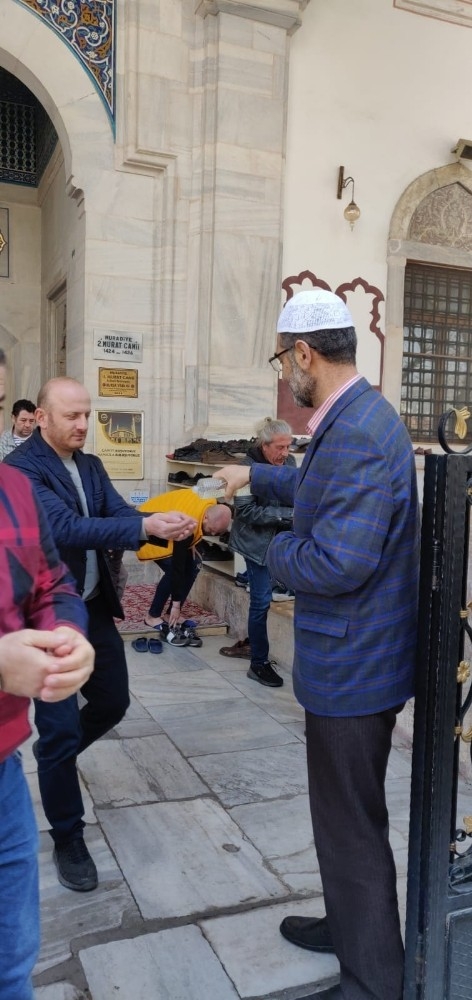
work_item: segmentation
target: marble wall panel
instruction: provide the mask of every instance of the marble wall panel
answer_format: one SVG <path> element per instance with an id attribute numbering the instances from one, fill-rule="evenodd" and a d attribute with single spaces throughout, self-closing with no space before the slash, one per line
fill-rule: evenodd
<path id="1" fill-rule="evenodd" d="M 249 57 L 247 50 L 242 49 L 238 52 L 234 47 L 226 49 L 220 45 L 220 54 L 218 70 L 218 81 L 220 87 L 235 87 L 240 91 L 249 91 L 270 97 L 273 89 L 273 61 L 267 53 L 254 53 Z"/>
<path id="2" fill-rule="evenodd" d="M 219 91 L 218 112 L 218 141 L 275 152 L 281 151 L 285 111 L 280 101 L 254 94 L 249 94 L 227 89 Z"/>
<path id="3" fill-rule="evenodd" d="M 129 243 L 125 246 L 120 242 L 89 240 L 87 247 L 87 266 L 90 271 L 97 274 L 101 272 L 102 276 L 109 275 L 115 278 L 121 275 L 128 279 L 135 279 L 148 282 L 153 280 L 155 264 L 154 259 L 154 248 L 150 246 L 146 247 L 134 246 Z"/>
<path id="4" fill-rule="evenodd" d="M 130 330 L 135 328 L 150 325 L 153 321 L 153 292 L 149 282 L 93 273 L 86 274 L 86 289 L 87 319 L 92 319 L 96 326 L 103 326 L 109 328 L 114 322 L 114 317 L 119 318 L 119 326 L 114 328 Z"/>
<path id="5" fill-rule="evenodd" d="M 139 38 L 139 59 L 140 73 L 153 75 L 161 79 L 176 80 L 186 83 L 188 76 L 188 48 L 182 39 L 168 34 L 162 35 L 156 31 L 141 30 Z"/>

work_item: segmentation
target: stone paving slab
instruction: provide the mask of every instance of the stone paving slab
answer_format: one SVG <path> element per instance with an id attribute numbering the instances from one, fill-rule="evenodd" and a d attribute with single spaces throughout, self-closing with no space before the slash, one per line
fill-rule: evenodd
<path id="1" fill-rule="evenodd" d="M 245 803 L 296 795 L 307 791 L 307 780 L 305 747 L 297 741 L 289 742 L 290 736 L 286 733 L 286 745 L 267 747 L 266 752 L 246 750 L 190 757 L 191 764 L 224 805 L 228 807 Z"/>
<path id="2" fill-rule="evenodd" d="M 49 835 L 42 834 L 39 859 L 41 908 L 41 927 L 42 943 L 39 960 L 34 972 L 38 973 L 70 958 L 73 952 L 72 941 L 85 935 L 119 928 L 125 919 L 139 918 L 138 910 L 122 873 L 99 827 L 86 828 L 85 834 L 87 845 L 97 866 L 99 877 L 99 887 L 92 892 L 84 893 L 72 892 L 59 884 L 52 856 L 52 843 Z"/>
<path id="3" fill-rule="evenodd" d="M 265 689 L 246 677 L 248 661 L 221 657 L 217 649 L 236 640 L 212 635 L 200 649 L 165 647 L 162 655 L 136 654 L 126 642 L 132 697 L 131 708 L 121 724 L 81 756 L 79 763 L 88 819 L 85 837 L 99 868 L 99 889 L 87 894 L 73 893 L 58 885 L 49 835 L 42 833 L 40 858 L 43 946 L 37 970 L 42 981 L 35 1000 L 165 1000 L 247 1000 L 258 997 L 287 1000 L 309 996 L 336 981 L 337 965 L 333 956 L 317 956 L 293 947 L 278 934 L 279 921 L 288 913 L 322 915 L 323 901 L 308 809 L 303 712 L 294 700 L 288 670 L 282 690 Z M 399 872 L 399 906 L 405 912 L 410 753 L 399 735 L 391 756 L 387 779 L 392 844 Z M 42 828 L 48 827 L 40 806 L 31 740 L 25 745 L 23 758 Z M 458 817 L 471 813 L 470 795 L 460 787 Z M 158 921 L 175 921 L 180 926 L 162 927 Z M 44 986 L 44 978 L 58 981 Z"/>
<path id="4" fill-rule="evenodd" d="M 133 677 L 133 689 L 135 693 L 150 714 L 159 721 L 159 717 L 155 710 L 160 711 L 175 705 L 194 705 L 200 702 L 206 703 L 238 698 L 243 699 L 243 695 L 222 677 L 211 670 L 202 669 L 197 671 L 185 672 L 175 671 L 137 677 Z"/>
<path id="5" fill-rule="evenodd" d="M 237 1000 L 238 995 L 214 953 L 197 927 L 188 926 L 149 934 L 143 937 L 95 946 L 79 953 L 91 992 L 91 1000 L 116 1000 L 121 997 L 125 1000 L 227 1000 Z"/>
<path id="6" fill-rule="evenodd" d="M 194 647 L 180 647 L 178 656 L 175 655 L 176 649 L 164 644 L 162 654 L 152 654 L 148 652 L 140 653 L 134 650 L 130 640 L 125 642 L 125 651 L 131 682 L 137 677 L 146 675 L 150 677 L 170 673 L 198 671 L 205 668 L 206 664 L 198 657 L 194 656 Z M 145 638 L 152 638 L 152 632 L 147 632 Z"/>
<path id="7" fill-rule="evenodd" d="M 282 877 L 285 883 L 295 892 L 303 891 L 310 895 L 319 890 L 318 864 L 314 845 L 308 798 L 306 794 L 287 799 L 277 799 L 270 801 L 238 806 L 228 811 L 231 816 L 258 850 L 273 871 Z"/>
<path id="8" fill-rule="evenodd" d="M 35 990 L 35 1000 L 86 1000 L 85 994 L 70 983 L 56 983 L 44 987 L 40 987 Z"/>
<path id="9" fill-rule="evenodd" d="M 314 900 L 283 904 L 255 909 L 249 912 L 203 920 L 199 923 L 205 935 L 233 982 L 240 998 L 264 997 L 279 991 L 305 985 L 312 988 L 320 983 L 327 987 L 338 981 L 339 963 L 333 955 L 318 955 L 292 945 L 281 936 L 278 925 L 286 915 L 324 916 L 323 899 Z"/>
<path id="10" fill-rule="evenodd" d="M 265 868 L 261 856 L 245 838 L 238 827 L 219 804 L 209 798 L 182 802 L 161 803 L 120 809 L 113 812 L 98 810 L 100 821 L 144 918 L 168 918 L 186 916 L 207 911 L 217 907 L 248 906 L 270 898 L 287 895 L 288 891 L 279 879 Z"/>
<path id="11" fill-rule="evenodd" d="M 160 723 L 162 727 L 174 743 L 185 756 L 190 756 L 248 749 L 258 749 L 298 742 L 295 737 L 258 707 L 249 702 L 242 695 L 236 699 L 165 706 L 147 704 L 148 710 Z"/>
<path id="12" fill-rule="evenodd" d="M 226 679 L 249 700 L 261 708 L 277 721 L 282 723 L 291 722 L 302 722 L 304 727 L 304 712 L 300 705 L 294 699 L 291 682 L 285 682 L 283 687 L 274 689 L 264 687 L 247 677 L 246 669 L 242 671 L 221 671 L 220 675 Z"/>
<path id="13" fill-rule="evenodd" d="M 119 807 L 163 800 L 189 798 L 207 794 L 208 790 L 193 770 L 164 734 L 120 740 L 101 741 L 87 749 L 81 757 L 80 768 L 96 806 Z"/>

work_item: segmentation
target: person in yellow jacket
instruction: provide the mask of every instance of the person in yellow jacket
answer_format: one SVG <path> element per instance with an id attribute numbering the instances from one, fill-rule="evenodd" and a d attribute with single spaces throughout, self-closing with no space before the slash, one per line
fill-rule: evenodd
<path id="1" fill-rule="evenodd" d="M 138 508 L 143 512 L 154 512 L 181 511 L 196 520 L 197 526 L 192 536 L 182 542 L 169 540 L 168 544 L 156 545 L 149 543 L 142 545 L 136 554 L 140 560 L 155 560 L 164 573 L 158 582 L 153 600 L 144 621 L 157 632 L 161 639 L 173 645 L 201 645 L 201 640 L 191 627 L 184 630 L 179 628 L 181 607 L 189 593 L 198 574 L 201 563 L 194 548 L 205 535 L 219 535 L 228 531 L 231 523 L 231 510 L 227 505 L 218 503 L 215 499 L 203 499 L 190 489 L 179 489 L 153 497 Z M 171 602 L 168 624 L 163 621 L 162 614 L 170 598 Z"/>

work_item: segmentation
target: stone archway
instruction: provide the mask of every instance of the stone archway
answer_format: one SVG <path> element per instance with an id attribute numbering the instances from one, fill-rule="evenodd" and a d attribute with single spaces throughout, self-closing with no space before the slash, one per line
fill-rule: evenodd
<path id="1" fill-rule="evenodd" d="M 68 372 L 82 379 L 84 371 L 86 264 L 85 190 L 92 212 L 100 164 L 113 168 L 113 138 L 104 106 L 88 75 L 61 38 L 27 8 L 11 0 L 6 0 L 0 8 L 0 67 L 27 88 L 46 113 L 57 134 L 59 141 L 37 186 L 23 186 L 0 182 L 0 205 L 10 210 L 10 274 L 5 280 L 3 301 L 10 303 L 3 318 L 10 336 L 5 343 L 10 363 L 10 395 L 34 398 L 41 381 L 55 372 L 50 365 L 49 331 L 52 295 L 60 284 L 67 286 L 69 310 Z"/>
<path id="2" fill-rule="evenodd" d="M 408 260 L 472 269 L 472 172 L 459 161 L 430 171 L 414 180 L 403 193 L 394 209 L 390 225 L 387 262 L 388 267 L 386 307 L 386 325 L 384 393 L 399 412 L 400 408 L 403 346 L 403 314 L 405 266 Z"/>

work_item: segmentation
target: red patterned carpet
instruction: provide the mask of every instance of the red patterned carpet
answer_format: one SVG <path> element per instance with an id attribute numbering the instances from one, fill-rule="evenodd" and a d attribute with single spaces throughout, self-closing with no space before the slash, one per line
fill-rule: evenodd
<path id="1" fill-rule="evenodd" d="M 116 622 L 118 630 L 121 634 L 152 631 L 144 622 L 144 617 L 151 603 L 155 590 L 155 585 L 128 585 L 125 590 L 122 603 L 126 616 L 124 622 Z M 184 617 L 193 620 L 197 623 L 199 633 L 203 635 L 207 634 L 225 634 L 227 629 L 227 623 L 217 615 L 207 611 L 190 601 L 186 601 L 182 610 Z"/>

